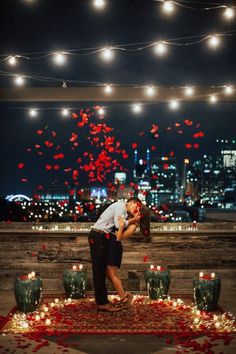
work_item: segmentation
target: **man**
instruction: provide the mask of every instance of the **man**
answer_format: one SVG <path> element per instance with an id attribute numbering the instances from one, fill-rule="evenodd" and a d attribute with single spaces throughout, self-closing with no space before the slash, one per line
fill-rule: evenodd
<path id="1" fill-rule="evenodd" d="M 119 227 L 118 220 L 118 216 L 122 216 L 125 220 L 130 214 L 131 218 L 125 221 L 125 228 L 131 224 L 138 223 L 140 219 L 140 209 L 142 202 L 137 197 L 132 197 L 126 202 L 116 202 L 110 205 L 100 216 L 92 228 L 89 235 L 89 242 L 91 254 L 95 295 L 98 310 L 100 311 L 115 312 L 121 310 L 115 307 L 108 301 L 106 283 L 106 261 L 108 246 L 108 241 L 107 236 L 112 230 L 114 226 L 118 229 Z"/>

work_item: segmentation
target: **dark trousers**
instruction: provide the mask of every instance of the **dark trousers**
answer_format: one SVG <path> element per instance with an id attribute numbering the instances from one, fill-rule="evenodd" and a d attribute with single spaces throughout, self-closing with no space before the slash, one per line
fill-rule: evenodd
<path id="1" fill-rule="evenodd" d="M 108 241 L 104 235 L 95 231 L 91 230 L 88 237 L 89 241 L 90 248 L 92 261 L 93 279 L 94 283 L 95 297 L 96 303 L 99 305 L 104 305 L 108 303 L 106 283 L 106 264 L 108 248 Z"/>

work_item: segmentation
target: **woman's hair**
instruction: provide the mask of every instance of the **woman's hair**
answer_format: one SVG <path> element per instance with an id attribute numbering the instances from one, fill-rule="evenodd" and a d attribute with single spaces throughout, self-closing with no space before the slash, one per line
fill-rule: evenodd
<path id="1" fill-rule="evenodd" d="M 142 236 L 149 237 L 150 235 L 150 211 L 148 207 L 144 206 L 142 206 L 140 210 L 141 214 L 140 223 L 140 229 Z"/>

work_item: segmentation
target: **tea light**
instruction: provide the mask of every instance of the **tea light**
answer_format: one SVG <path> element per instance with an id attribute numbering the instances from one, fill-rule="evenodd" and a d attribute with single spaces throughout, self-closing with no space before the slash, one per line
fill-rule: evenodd
<path id="1" fill-rule="evenodd" d="M 203 272 L 199 272 L 199 276 L 201 279 L 204 275 L 204 273 Z"/>
<path id="2" fill-rule="evenodd" d="M 200 320 L 197 316 L 194 320 L 194 324 L 198 324 Z"/>
<path id="3" fill-rule="evenodd" d="M 215 325 L 215 326 L 218 330 L 221 326 L 220 322 L 216 322 Z"/>
<path id="4" fill-rule="evenodd" d="M 40 317 L 41 319 L 40 315 L 36 315 L 35 318 L 36 321 L 40 321 Z"/>
<path id="5" fill-rule="evenodd" d="M 77 266 L 75 265 L 73 265 L 72 270 L 75 271 L 77 270 Z"/>
<path id="6" fill-rule="evenodd" d="M 173 303 L 174 308 L 175 307 L 177 306 L 177 302 L 175 300 Z"/>
<path id="7" fill-rule="evenodd" d="M 69 297 L 67 301 L 69 302 L 67 303 L 69 303 L 73 302 L 72 301 L 71 297 L 70 299 Z"/>
<path id="8" fill-rule="evenodd" d="M 51 325 L 51 320 L 50 319 L 46 319 L 45 324 L 47 325 Z"/>
<path id="9" fill-rule="evenodd" d="M 57 298 L 55 298 L 55 304 L 58 304 L 59 303 L 59 299 Z"/>
<path id="10" fill-rule="evenodd" d="M 79 266 L 79 267 L 80 272 L 83 268 L 83 265 L 81 263 Z"/>
<path id="11" fill-rule="evenodd" d="M 22 321 L 21 326 L 23 329 L 27 329 L 29 326 L 30 325 L 26 322 L 23 322 Z"/>
<path id="12" fill-rule="evenodd" d="M 152 265 L 154 264 L 150 265 L 150 270 L 154 270 L 154 265 Z"/>
<path id="13" fill-rule="evenodd" d="M 214 279 L 215 277 L 215 273 L 213 273 L 215 272 L 211 273 L 211 278 Z"/>
<path id="14" fill-rule="evenodd" d="M 45 313 L 43 312 L 40 313 L 40 318 L 44 318 L 45 317 Z"/>
<path id="15" fill-rule="evenodd" d="M 200 310 L 197 310 L 196 313 L 197 316 L 200 316 L 201 312 Z"/>
<path id="16" fill-rule="evenodd" d="M 43 309 L 45 312 L 48 312 L 49 310 L 47 306 L 44 306 Z"/>
<path id="17" fill-rule="evenodd" d="M 161 270 L 161 266 L 157 266 L 157 271 L 160 271 Z"/>
<path id="18" fill-rule="evenodd" d="M 31 273 L 32 278 L 35 278 L 36 274 L 33 270 Z"/>
<path id="19" fill-rule="evenodd" d="M 31 280 L 32 278 L 32 274 L 30 272 L 28 275 L 28 279 Z"/>
<path id="20" fill-rule="evenodd" d="M 50 305 L 52 308 L 56 305 L 54 303 L 53 301 Z"/>
<path id="21" fill-rule="evenodd" d="M 216 315 L 214 315 L 213 318 L 216 322 L 218 320 L 218 316 Z"/>

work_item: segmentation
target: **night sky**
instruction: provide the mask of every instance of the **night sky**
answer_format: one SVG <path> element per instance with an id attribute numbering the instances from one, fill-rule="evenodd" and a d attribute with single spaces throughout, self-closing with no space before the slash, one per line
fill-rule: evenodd
<path id="1" fill-rule="evenodd" d="M 107 0 L 108 5 L 103 11 L 95 10 L 90 0 L 36 0 L 32 1 L 16 0 L 1 1 L 0 21 L 1 27 L 1 54 L 14 54 L 100 47 L 122 44 L 148 42 L 188 36 L 203 35 L 236 30 L 236 19 L 226 22 L 222 17 L 222 10 L 200 11 L 179 7 L 173 16 L 163 16 L 159 3 L 151 0 Z M 88 56 L 69 56 L 67 64 L 58 68 L 52 61 L 50 57 L 33 61 L 21 60 L 16 67 L 11 67 L 4 62 L 0 62 L 0 71 L 59 78 L 67 80 L 76 80 L 120 84 L 161 85 L 165 86 L 206 85 L 216 85 L 235 84 L 236 36 L 225 36 L 220 49 L 210 51 L 205 42 L 187 47 L 170 46 L 168 54 L 162 58 L 155 56 L 151 48 L 135 53 L 117 51 L 115 59 L 110 63 L 103 62 L 96 54 Z M 179 162 L 186 156 L 195 159 L 206 153 L 215 153 L 215 138 L 232 138 L 236 137 L 235 110 L 235 103 L 220 103 L 211 106 L 208 102 L 190 103 L 183 103 L 178 111 L 170 111 L 166 104 L 147 104 L 141 115 L 136 115 L 131 112 L 130 105 L 126 103 L 106 104 L 100 103 L 109 106 L 102 122 L 114 128 L 114 134 L 131 156 L 122 165 L 133 170 L 133 158 L 131 144 L 135 142 L 140 146 L 140 155 L 144 154 L 146 148 L 156 144 L 156 151 L 151 155 L 166 155 L 173 149 Z M 81 108 L 94 107 L 93 101 L 84 104 L 66 103 L 35 104 L 30 102 L 26 104 L 12 103 L 0 103 L 1 121 L 0 137 L 1 145 L 0 156 L 1 172 L 0 195 L 23 193 L 30 195 L 37 184 L 50 184 L 53 178 L 62 184 L 64 179 L 58 170 L 53 177 L 45 172 L 39 159 L 34 154 L 27 154 L 26 149 L 33 146 L 39 141 L 36 130 L 47 127 L 47 131 L 52 130 L 57 132 L 58 141 L 68 147 L 65 137 L 70 135 L 73 130 L 71 118 L 62 118 L 57 108 L 68 106 L 77 113 Z M 172 132 L 168 133 L 165 128 L 177 122 L 182 123 L 184 119 L 191 119 L 195 124 L 200 123 L 200 129 L 206 134 L 197 151 L 186 151 L 184 144 L 189 142 L 191 131 L 186 128 L 182 137 Z M 29 117 L 26 108 L 34 106 L 45 109 L 34 119 Z M 27 80 L 27 86 L 61 86 L 61 84 Z M 152 124 L 158 124 L 160 128 L 160 139 L 155 139 L 149 134 Z M 27 183 L 21 183 L 22 172 L 17 169 L 18 162 L 24 162 L 26 167 L 24 173 L 28 179 Z M 88 149 L 85 130 L 81 130 L 80 151 Z M 13 87 L 12 79 L 0 76 L 1 87 Z M 81 186 L 87 183 L 86 177 L 80 180 Z M 100 124 L 99 118 L 95 115 L 92 120 Z M 230 2 L 214 1 L 220 4 L 233 4 Z M 201 8 L 202 4 L 196 2 L 193 6 Z M 145 131 L 145 136 L 139 136 L 140 131 Z M 68 166 L 74 162 L 68 158 Z"/>

